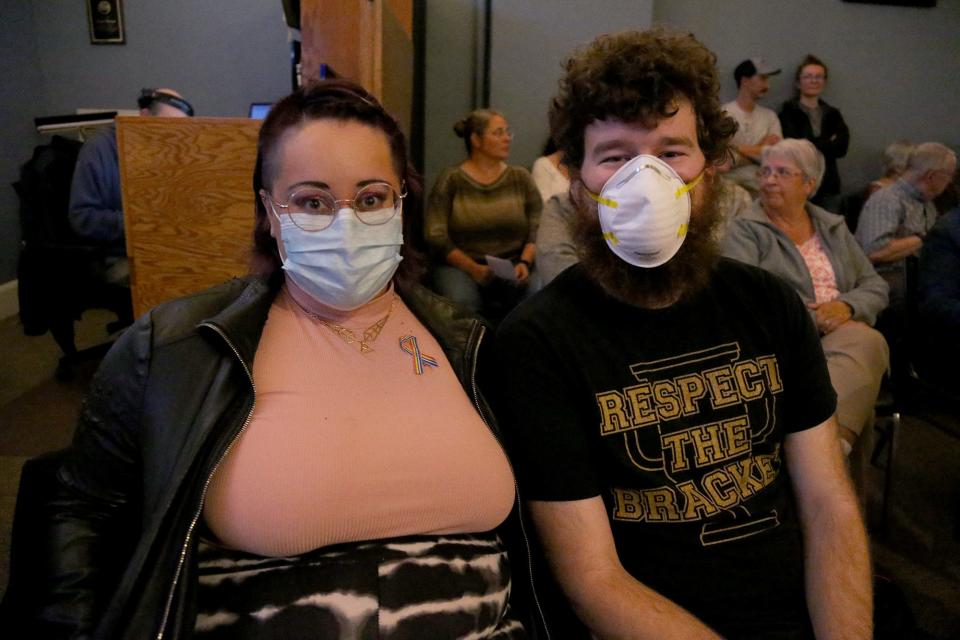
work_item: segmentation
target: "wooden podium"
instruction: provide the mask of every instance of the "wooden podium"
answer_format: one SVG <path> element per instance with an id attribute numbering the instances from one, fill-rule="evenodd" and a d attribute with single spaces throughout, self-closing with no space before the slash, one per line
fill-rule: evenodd
<path id="1" fill-rule="evenodd" d="M 131 267 L 131 284 L 134 315 L 138 316 L 159 303 L 207 288 L 248 272 L 255 206 L 252 179 L 260 121 L 236 118 L 201 118 L 118 117 L 116 121 L 127 251 Z"/>

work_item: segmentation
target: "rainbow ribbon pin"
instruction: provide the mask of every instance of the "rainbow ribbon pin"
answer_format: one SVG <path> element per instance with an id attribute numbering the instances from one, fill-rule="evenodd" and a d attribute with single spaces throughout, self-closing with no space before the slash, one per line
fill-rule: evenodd
<path id="1" fill-rule="evenodd" d="M 414 367 L 416 375 L 422 375 L 424 372 L 424 365 L 438 367 L 438 361 L 431 356 L 421 353 L 415 336 L 409 335 L 400 338 L 399 343 L 402 350 L 406 353 L 410 354 L 414 359 Z"/>

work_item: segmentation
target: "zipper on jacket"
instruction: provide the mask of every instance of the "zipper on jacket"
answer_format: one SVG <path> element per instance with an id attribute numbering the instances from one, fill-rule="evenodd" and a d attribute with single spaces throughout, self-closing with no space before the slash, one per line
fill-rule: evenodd
<path id="1" fill-rule="evenodd" d="M 172 599 L 184 565 L 189 545 L 202 512 L 206 494 L 212 478 L 219 466 L 237 441 L 242 436 L 250 422 L 256 402 L 256 391 L 252 374 L 236 348 L 227 336 L 217 325 L 202 322 L 200 326 L 208 327 L 221 336 L 236 356 L 248 378 L 253 392 L 253 402 L 241 428 L 228 445 L 218 459 L 204 482 L 199 503 L 190 524 L 182 546 L 176 571 L 170 587 L 160 626 L 156 636 L 156 640 L 162 640 L 172 604 Z"/>
<path id="2" fill-rule="evenodd" d="M 499 436 L 494 429 L 490 427 L 489 422 L 485 416 L 479 400 L 479 392 L 476 382 L 476 370 L 480 345 L 485 332 L 485 327 L 479 323 L 479 334 L 471 351 L 470 372 L 469 376 L 471 385 L 473 403 L 483 421 L 497 442 L 504 454 L 514 478 L 515 496 L 517 503 L 518 520 L 520 525 L 520 529 L 526 551 L 529 578 L 531 593 L 547 639 L 550 640 L 550 632 L 541 606 L 539 601 L 534 583 L 531 548 L 524 523 L 519 487 L 511 460 Z"/>

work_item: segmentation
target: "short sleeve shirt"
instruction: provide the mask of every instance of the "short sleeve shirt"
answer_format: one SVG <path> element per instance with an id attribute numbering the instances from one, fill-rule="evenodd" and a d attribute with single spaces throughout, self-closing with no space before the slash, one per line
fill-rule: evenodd
<path id="1" fill-rule="evenodd" d="M 923 200 L 918 190 L 905 180 L 900 179 L 892 184 L 873 193 L 864 205 L 855 234 L 865 253 L 869 255 L 883 248 L 893 239 L 916 235 L 923 237 L 936 224 L 937 212 L 934 203 Z M 887 272 L 901 268 L 903 260 L 893 262 L 879 263 L 875 265 L 878 272 Z"/>
<path id="2" fill-rule="evenodd" d="M 570 501 L 602 496 L 622 564 L 635 578 L 685 607 L 724 633 L 743 632 L 753 625 L 805 624 L 800 538 L 792 504 L 783 450 L 785 435 L 821 424 L 832 415 L 836 403 L 816 331 L 799 296 L 777 277 L 735 261 L 721 260 L 705 290 L 666 309 L 650 310 L 626 305 L 606 295 L 577 264 L 505 319 L 497 336 L 504 384 L 504 424 L 513 445 L 522 496 L 527 500 Z"/>

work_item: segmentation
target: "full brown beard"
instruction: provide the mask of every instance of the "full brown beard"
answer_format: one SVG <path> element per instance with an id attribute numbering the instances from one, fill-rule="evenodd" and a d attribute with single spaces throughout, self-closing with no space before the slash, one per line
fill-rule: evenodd
<path id="1" fill-rule="evenodd" d="M 622 260 L 611 251 L 603 238 L 595 201 L 583 196 L 583 184 L 578 181 L 571 191 L 580 190 L 573 199 L 577 214 L 573 230 L 575 244 L 582 264 L 587 274 L 611 296 L 630 305 L 646 308 L 662 308 L 673 304 L 701 290 L 709 281 L 712 270 L 719 258 L 719 248 L 715 230 L 721 222 L 721 216 L 714 206 L 718 178 L 714 173 L 707 173 L 693 198 L 691 217 L 686 238 L 677 253 L 665 264 L 652 268 L 636 267 Z"/>

